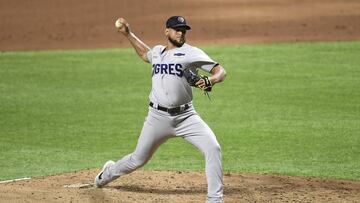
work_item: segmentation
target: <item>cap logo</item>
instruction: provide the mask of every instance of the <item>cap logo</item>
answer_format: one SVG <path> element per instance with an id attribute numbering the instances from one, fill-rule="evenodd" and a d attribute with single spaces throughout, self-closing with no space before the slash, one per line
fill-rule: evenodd
<path id="1" fill-rule="evenodd" d="M 178 21 L 182 23 L 184 23 L 184 21 L 185 21 L 183 17 L 178 17 Z"/>

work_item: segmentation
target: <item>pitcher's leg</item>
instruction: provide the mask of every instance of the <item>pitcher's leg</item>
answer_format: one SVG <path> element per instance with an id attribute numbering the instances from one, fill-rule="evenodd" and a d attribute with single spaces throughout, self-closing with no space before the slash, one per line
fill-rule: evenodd
<path id="1" fill-rule="evenodd" d="M 140 135 L 138 141 L 136 148 L 134 152 L 125 156 L 114 164 L 106 168 L 103 173 L 103 177 L 109 180 L 113 180 L 123 175 L 131 173 L 145 164 L 146 164 L 158 147 L 168 139 L 174 133 L 171 133 L 172 128 L 166 125 L 170 123 L 166 122 L 166 118 L 159 117 L 158 115 L 153 115 L 150 112 L 149 115 L 144 123 L 144 125 Z"/>
<path id="2" fill-rule="evenodd" d="M 184 138 L 189 142 L 198 148 L 204 155 L 206 162 L 206 170 L 205 168 L 207 179 L 208 187 L 207 202 L 223 202 L 223 179 L 222 175 L 221 154 L 221 149 L 219 144 L 213 132 L 203 120 L 197 115 L 193 115 L 184 121 L 179 131 Z"/>

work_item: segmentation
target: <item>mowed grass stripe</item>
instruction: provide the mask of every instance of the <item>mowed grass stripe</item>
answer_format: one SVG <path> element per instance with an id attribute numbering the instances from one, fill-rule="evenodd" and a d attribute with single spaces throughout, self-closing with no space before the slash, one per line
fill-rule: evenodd
<path id="1" fill-rule="evenodd" d="M 226 46 L 211 46 L 203 47 L 206 52 L 226 68 L 228 75 L 227 80 L 222 84 L 214 86 L 211 102 L 198 89 L 194 90 L 195 104 L 197 111 L 215 132 L 222 147 L 223 155 L 223 166 L 225 171 L 269 173 L 330 178 L 360 179 L 360 142 L 359 138 L 360 126 L 360 58 L 360 42 L 330 42 L 328 43 L 310 43 Z M 151 89 L 151 70 L 149 65 L 140 61 L 132 49 L 110 49 L 106 50 L 91 50 L 32 52 L 2 52 L 0 56 L 0 180 L 22 177 L 44 175 L 96 167 L 101 167 L 106 160 L 119 158 L 133 151 L 147 111 L 148 95 Z M 203 170 L 204 162 L 201 154 L 192 146 L 180 138 L 168 141 L 156 153 L 145 169 L 178 170 Z"/>

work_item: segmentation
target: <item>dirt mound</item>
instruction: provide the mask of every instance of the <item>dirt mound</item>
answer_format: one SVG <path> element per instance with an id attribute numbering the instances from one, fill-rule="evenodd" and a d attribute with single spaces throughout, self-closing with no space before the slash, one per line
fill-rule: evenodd
<path id="1" fill-rule="evenodd" d="M 204 173 L 196 172 L 145 171 L 141 170 L 120 178 L 101 189 L 94 188 L 91 184 L 98 170 L 86 170 L 78 172 L 31 179 L 16 182 L 0 184 L 0 200 L 6 200 L 6 202 L 124 202 L 128 203 L 141 202 L 171 202 L 175 203 L 194 202 L 204 202 L 206 194 L 206 181 Z M 360 194 L 360 182 L 356 182 L 337 180 L 323 180 L 316 178 L 308 178 L 264 175 L 248 174 L 225 174 L 224 178 L 225 190 L 225 202 L 341 202 L 355 202 L 359 200 Z"/>
<path id="2" fill-rule="evenodd" d="M 40 0 L 35 1 L 13 0 L 1 0 L 0 5 L 0 50 L 28 50 L 114 47 L 130 46 L 125 38 L 116 33 L 114 26 L 115 19 L 120 16 L 127 18 L 135 32 L 142 39 L 151 46 L 163 42 L 164 21 L 171 15 L 184 15 L 193 29 L 188 35 L 189 42 L 193 44 L 246 43 L 271 42 L 313 41 L 334 40 L 360 40 L 360 1 L 354 0 L 320 0 L 316 1 L 310 0 L 299 1 L 295 0 L 274 0 L 270 1 L 258 0 L 228 0 L 224 1 L 214 0 L 195 1 L 189 0 L 178 1 L 172 0 L 144 1 L 122 0 L 109 0 L 105 1 L 95 0 L 61 0 L 56 1 Z"/>

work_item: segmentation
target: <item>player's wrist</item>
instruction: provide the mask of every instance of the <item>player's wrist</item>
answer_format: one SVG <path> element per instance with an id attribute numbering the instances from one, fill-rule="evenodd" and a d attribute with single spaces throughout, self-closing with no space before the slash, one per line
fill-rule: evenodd
<path id="1" fill-rule="evenodd" d="M 216 77 L 212 76 L 211 77 L 210 75 L 209 80 L 212 86 L 217 83 L 217 81 Z"/>
<path id="2" fill-rule="evenodd" d="M 128 31 L 123 32 L 123 35 L 128 38 L 132 37 L 134 35 L 130 30 Z"/>

